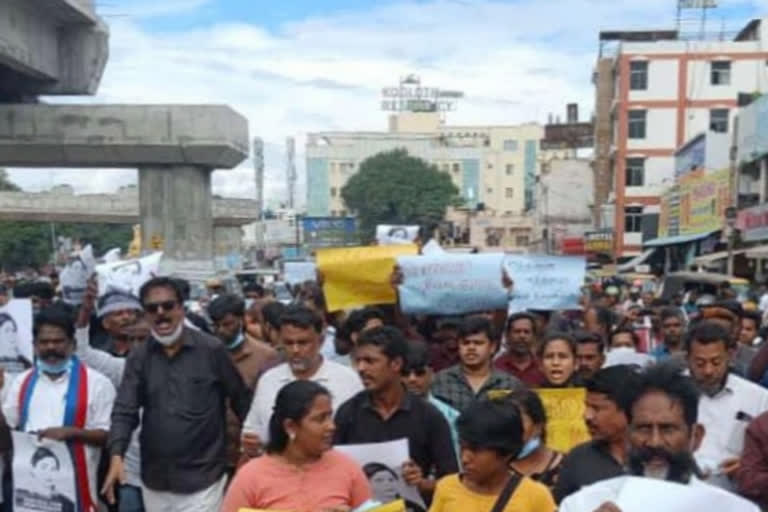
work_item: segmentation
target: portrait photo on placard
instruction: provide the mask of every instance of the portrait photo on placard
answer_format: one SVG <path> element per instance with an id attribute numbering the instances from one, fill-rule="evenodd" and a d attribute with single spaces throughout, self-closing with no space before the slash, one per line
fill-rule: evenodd
<path id="1" fill-rule="evenodd" d="M 60 274 L 61 297 L 64 302 L 71 305 L 81 305 L 86 289 L 88 280 L 95 271 L 95 261 L 91 245 L 87 245 L 84 249 L 70 258 L 67 264 Z"/>
<path id="2" fill-rule="evenodd" d="M 419 492 L 415 487 L 407 485 L 403 479 L 402 470 L 403 463 L 409 460 L 408 446 L 406 438 L 390 442 L 336 446 L 335 448 L 358 462 L 362 468 L 369 482 L 374 500 L 384 504 L 401 499 L 405 502 L 407 512 L 425 512 L 426 507 Z"/>
<path id="3" fill-rule="evenodd" d="M 30 367 L 33 361 L 32 330 L 32 302 L 28 299 L 13 299 L 0 309 L 0 366 L 7 374 L 18 374 Z"/>
<path id="4" fill-rule="evenodd" d="M 13 440 L 13 512 L 74 512 L 76 508 L 76 490 L 74 464 L 66 443 L 48 440 L 40 440 L 37 435 L 19 432 L 12 432 Z"/>

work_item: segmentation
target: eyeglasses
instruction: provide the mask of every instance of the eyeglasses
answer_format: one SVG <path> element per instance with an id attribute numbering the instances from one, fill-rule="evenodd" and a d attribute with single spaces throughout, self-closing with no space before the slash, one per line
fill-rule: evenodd
<path id="1" fill-rule="evenodd" d="M 423 377 L 427 372 L 427 368 L 424 366 L 420 367 L 419 367 L 407 369 L 403 370 L 402 375 L 406 377 L 412 375 L 410 374 L 414 374 L 419 377 Z"/>
<path id="2" fill-rule="evenodd" d="M 178 303 L 177 301 L 165 301 L 161 302 L 153 303 L 148 303 L 144 304 L 145 311 L 151 314 L 155 314 L 159 313 L 161 309 L 166 312 L 172 311 L 177 307 Z"/>

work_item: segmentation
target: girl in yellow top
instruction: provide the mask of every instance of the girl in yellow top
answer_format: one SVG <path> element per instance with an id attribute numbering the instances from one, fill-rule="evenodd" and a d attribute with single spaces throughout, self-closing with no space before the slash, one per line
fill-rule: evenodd
<path id="1" fill-rule="evenodd" d="M 555 512 L 556 506 L 550 492 L 545 486 L 527 477 L 513 476 L 509 470 L 510 463 L 522 449 L 523 428 L 519 408 L 508 399 L 490 401 L 477 401 L 463 412 L 457 422 L 461 448 L 461 461 L 464 474 L 444 477 L 437 485 L 430 512 Z M 497 503 L 511 479 L 519 482 L 506 503 Z"/>

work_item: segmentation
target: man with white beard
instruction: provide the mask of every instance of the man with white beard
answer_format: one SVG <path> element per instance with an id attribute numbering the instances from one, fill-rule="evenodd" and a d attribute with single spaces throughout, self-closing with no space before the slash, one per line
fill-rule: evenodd
<path id="1" fill-rule="evenodd" d="M 655 494 L 647 498 L 660 502 L 675 500 L 676 506 L 685 501 L 693 502 L 695 497 L 716 500 L 721 504 L 726 502 L 728 512 L 759 512 L 759 508 L 750 502 L 702 481 L 693 454 L 699 447 L 705 434 L 704 427 L 698 423 L 699 392 L 692 379 L 684 375 L 674 365 L 662 364 L 650 368 L 644 372 L 629 410 L 629 431 L 628 438 L 630 449 L 627 467 L 629 476 L 623 476 L 599 482 L 584 488 L 565 499 L 561 505 L 559 512 L 621 512 L 622 492 L 636 484 L 633 479 L 637 477 L 660 480 L 669 484 L 654 486 Z"/>

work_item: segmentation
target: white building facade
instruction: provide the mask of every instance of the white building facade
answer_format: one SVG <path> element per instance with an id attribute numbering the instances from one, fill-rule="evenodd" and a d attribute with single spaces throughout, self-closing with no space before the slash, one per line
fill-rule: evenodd
<path id="1" fill-rule="evenodd" d="M 612 159 L 614 182 L 616 252 L 619 257 L 639 254 L 643 245 L 641 220 L 644 214 L 658 212 L 661 193 L 675 181 L 675 153 L 685 142 L 703 132 L 733 133 L 738 94 L 760 92 L 768 90 L 768 52 L 764 49 L 768 43 L 768 32 L 764 20 L 754 20 L 732 41 L 700 41 L 664 40 L 649 42 L 621 42 L 615 60 L 615 99 L 613 107 L 613 136 Z"/>

